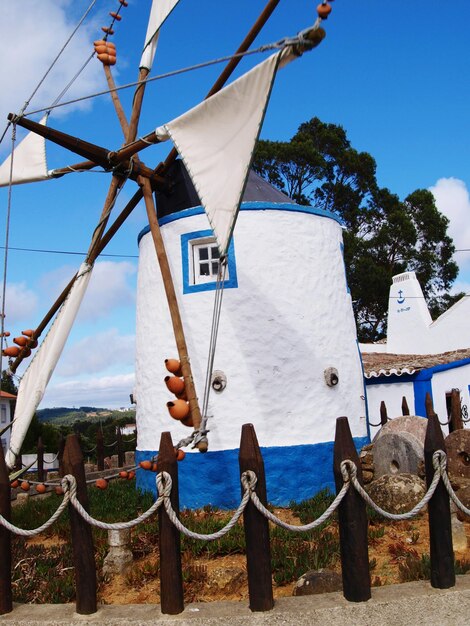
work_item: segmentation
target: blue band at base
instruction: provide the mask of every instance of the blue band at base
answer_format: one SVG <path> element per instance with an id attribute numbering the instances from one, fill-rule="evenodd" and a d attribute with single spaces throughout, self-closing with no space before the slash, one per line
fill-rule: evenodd
<path id="1" fill-rule="evenodd" d="M 335 492 L 333 472 L 333 442 L 315 444 L 281 447 L 271 447 L 261 448 L 265 466 L 268 502 L 277 506 L 287 506 L 293 501 L 299 502 L 312 497 L 319 491 L 326 487 Z M 203 454 L 187 454 L 184 460 L 178 464 L 179 476 L 180 508 L 197 509 L 209 504 L 224 509 L 232 509 L 239 505 L 241 494 L 241 485 L 239 477 L 238 449 L 209 452 Z M 143 491 L 151 491 L 156 496 L 155 472 L 137 469 L 137 488 Z M 157 451 L 136 450 L 136 464 L 153 457 Z M 353 439 L 358 450 L 370 442 L 367 437 Z"/>

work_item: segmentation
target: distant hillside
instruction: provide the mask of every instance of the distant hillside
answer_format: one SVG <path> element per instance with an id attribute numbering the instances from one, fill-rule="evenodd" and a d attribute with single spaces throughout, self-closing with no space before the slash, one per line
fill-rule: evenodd
<path id="1" fill-rule="evenodd" d="M 109 418 L 116 419 L 128 418 L 130 422 L 135 420 L 135 408 L 125 409 L 109 409 L 96 407 L 84 406 L 79 408 L 61 407 L 56 407 L 43 409 L 36 411 L 39 421 L 49 423 L 55 426 L 67 425 L 71 425 L 77 420 L 86 420 L 90 421 L 99 420 L 104 420 Z"/>

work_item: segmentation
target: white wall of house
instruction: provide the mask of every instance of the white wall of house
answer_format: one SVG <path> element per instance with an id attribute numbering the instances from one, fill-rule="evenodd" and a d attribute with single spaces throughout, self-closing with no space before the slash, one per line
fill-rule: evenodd
<path id="1" fill-rule="evenodd" d="M 390 290 L 387 330 L 387 352 L 399 354 L 435 354 L 470 347 L 470 296 L 464 297 L 433 322 L 428 310 L 422 290 L 414 272 L 407 272 L 394 277 Z"/>
<path id="2" fill-rule="evenodd" d="M 11 419 L 11 411 L 10 400 L 0 397 L 0 431 L 4 429 L 6 425 L 10 423 Z M 8 449 L 10 438 L 10 428 L 1 436 L 1 443 L 3 447 L 4 453 Z"/>
<path id="3" fill-rule="evenodd" d="M 414 412 L 414 390 L 412 382 L 401 382 L 387 383 L 387 377 L 383 377 L 374 380 L 384 381 L 379 384 L 370 384 L 366 386 L 370 431 L 371 439 L 380 430 L 380 426 L 373 426 L 380 423 L 380 406 L 382 401 L 384 401 L 387 409 L 387 415 L 391 419 L 402 415 L 402 397 L 406 397 L 407 403 L 412 415 Z"/>
<path id="4" fill-rule="evenodd" d="M 434 373 L 431 383 L 432 387 L 433 404 L 434 408 L 442 423 L 447 419 L 446 394 L 451 392 L 454 388 L 459 389 L 461 398 L 461 403 L 470 409 L 469 385 L 470 385 L 470 363 L 461 367 L 457 367 Z M 444 427 L 445 432 L 448 432 L 447 427 Z"/>

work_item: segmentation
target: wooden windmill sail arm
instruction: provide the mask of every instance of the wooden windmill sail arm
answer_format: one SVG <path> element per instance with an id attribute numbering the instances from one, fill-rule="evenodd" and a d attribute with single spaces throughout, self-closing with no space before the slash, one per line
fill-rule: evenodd
<path id="1" fill-rule="evenodd" d="M 96 244 L 94 248 L 90 250 L 88 257 L 90 263 L 93 263 L 99 255 L 102 252 L 142 198 L 142 192 L 140 187 L 113 223 L 106 232 Z M 45 315 L 35 330 L 32 340 L 38 339 L 65 300 L 75 280 L 77 275 L 75 274 Z M 22 351 L 14 361 L 9 368 L 13 373 L 16 371 L 23 359 Z"/>
<path id="2" fill-rule="evenodd" d="M 58 130 L 43 125 L 23 117 L 18 117 L 13 114 L 9 114 L 8 118 L 13 122 L 20 126 L 32 131 L 61 146 L 70 150 L 107 170 L 111 169 L 114 165 L 110 161 L 109 157 L 112 153 L 107 149 L 83 140 Z M 164 178 L 156 174 L 153 169 L 149 168 L 142 163 L 135 161 L 132 162 L 128 161 L 122 163 L 122 173 L 136 181 L 138 176 L 143 176 L 151 179 L 153 185 L 159 189 L 165 189 L 167 184 Z"/>

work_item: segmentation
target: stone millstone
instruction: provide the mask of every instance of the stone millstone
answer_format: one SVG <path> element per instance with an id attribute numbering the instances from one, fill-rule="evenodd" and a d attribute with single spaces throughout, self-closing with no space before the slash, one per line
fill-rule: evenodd
<path id="1" fill-rule="evenodd" d="M 299 596 L 312 595 L 338 591 L 342 590 L 342 579 L 341 575 L 331 570 L 325 569 L 318 570 L 310 570 L 301 576 L 296 583 L 293 589 L 293 596 Z"/>
<path id="2" fill-rule="evenodd" d="M 424 445 L 425 438 L 426 434 L 427 424 L 428 423 L 426 418 L 417 416 L 402 416 L 393 419 L 383 426 L 375 436 L 374 441 L 376 441 L 385 434 L 406 432 L 412 435 Z"/>
<path id="3" fill-rule="evenodd" d="M 374 475 L 376 479 L 385 474 L 397 474 L 401 473 L 418 474 L 419 463 L 424 459 L 424 445 L 414 436 L 406 432 L 394 433 L 384 433 L 374 444 Z"/>
<path id="4" fill-rule="evenodd" d="M 398 474 L 394 475 L 384 475 L 377 479 L 367 486 L 367 492 L 375 503 L 389 513 L 400 514 L 410 511 L 425 495 L 426 489 L 424 481 L 417 476 L 412 474 Z"/>
<path id="5" fill-rule="evenodd" d="M 470 430 L 459 429 L 449 434 L 445 439 L 445 443 L 447 455 L 448 471 L 451 479 L 460 478 L 470 479 Z"/>

